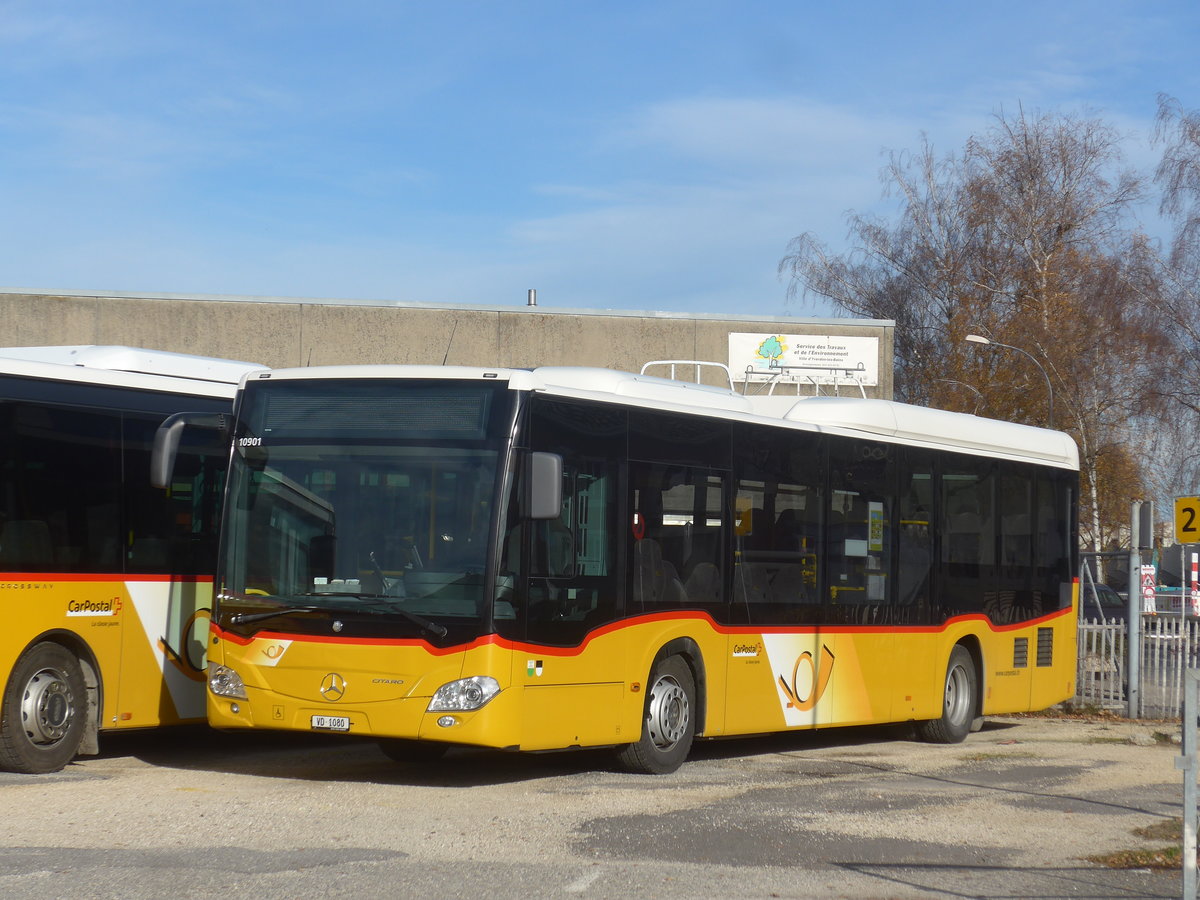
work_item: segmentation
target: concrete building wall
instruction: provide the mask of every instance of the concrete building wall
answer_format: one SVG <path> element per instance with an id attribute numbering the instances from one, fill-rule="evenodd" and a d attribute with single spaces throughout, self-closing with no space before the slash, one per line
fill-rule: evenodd
<path id="1" fill-rule="evenodd" d="M 172 295 L 145 296 L 75 292 L 41 293 L 0 290 L 0 346 L 116 344 L 258 362 L 271 367 L 340 364 L 456 364 L 505 367 L 531 367 L 541 365 L 584 365 L 638 371 L 644 362 L 656 359 L 697 359 L 728 363 L 728 335 L 733 332 L 804 334 L 875 337 L 879 339 L 879 386 L 867 389 L 868 397 L 892 397 L 893 322 L 872 320 L 747 317 L 739 318 L 614 310 L 579 310 L 533 306 L 493 307 L 439 304 L 406 304 L 367 301 Z"/>

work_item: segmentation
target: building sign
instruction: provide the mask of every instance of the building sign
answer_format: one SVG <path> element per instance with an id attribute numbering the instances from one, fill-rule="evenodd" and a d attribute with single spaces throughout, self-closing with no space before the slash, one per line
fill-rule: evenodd
<path id="1" fill-rule="evenodd" d="M 804 384 L 877 386 L 878 382 L 879 339 L 874 337 L 852 337 L 833 335 L 809 335 L 730 333 L 728 338 L 729 348 L 729 367 L 735 378 L 759 382 L 773 379 Z"/>

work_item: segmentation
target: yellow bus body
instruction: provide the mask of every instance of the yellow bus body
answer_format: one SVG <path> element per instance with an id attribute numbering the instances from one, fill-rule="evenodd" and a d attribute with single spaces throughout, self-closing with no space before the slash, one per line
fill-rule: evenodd
<path id="1" fill-rule="evenodd" d="M 212 577 L 69 575 L 61 573 L 0 573 L 0 603 L 8 612 L 9 623 L 0 635 L 0 670 L 10 671 L 24 651 L 47 639 L 73 648 L 83 663 L 91 686 L 99 688 L 97 724 L 100 730 L 149 727 L 202 721 L 205 715 L 203 637 L 208 628 L 212 591 Z"/>
<path id="2" fill-rule="evenodd" d="M 352 735 L 429 740 L 494 748 L 534 750 L 613 745 L 637 741 L 642 728 L 646 682 L 659 649 L 687 643 L 703 713 L 697 732 L 705 737 L 934 719 L 941 715 L 950 649 L 961 643 L 978 659 L 982 715 L 1043 709 L 1075 695 L 1075 598 L 1072 606 L 1018 626 L 997 626 L 981 615 L 961 616 L 938 627 L 827 627 L 802 629 L 726 627 L 700 612 L 659 613 L 622 620 L 596 630 L 577 648 L 555 648 L 484 637 L 465 647 L 436 650 L 422 640 L 352 640 L 279 634 L 264 630 L 248 640 L 212 627 L 209 659 L 238 671 L 245 684 L 247 700 L 208 695 L 208 717 L 214 727 L 310 730 L 315 716 L 346 718 Z M 498 680 L 501 692 L 478 711 L 449 713 L 426 711 L 432 695 L 443 684 L 472 675 L 488 675 Z M 321 692 L 333 675 L 345 689 Z M 1038 660 L 1039 645 L 1050 655 Z"/>

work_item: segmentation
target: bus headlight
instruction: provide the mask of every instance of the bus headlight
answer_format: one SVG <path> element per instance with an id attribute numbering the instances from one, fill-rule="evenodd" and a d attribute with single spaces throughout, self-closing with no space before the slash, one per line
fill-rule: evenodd
<path id="1" fill-rule="evenodd" d="M 445 684 L 437 690 L 431 699 L 427 711 L 472 711 L 481 708 L 500 692 L 500 686 L 497 680 L 489 676 L 475 676 Z"/>
<path id="2" fill-rule="evenodd" d="M 245 686 L 241 677 L 236 671 L 228 667 L 211 662 L 208 663 L 208 682 L 210 690 L 217 696 L 240 699 L 247 699 Z"/>

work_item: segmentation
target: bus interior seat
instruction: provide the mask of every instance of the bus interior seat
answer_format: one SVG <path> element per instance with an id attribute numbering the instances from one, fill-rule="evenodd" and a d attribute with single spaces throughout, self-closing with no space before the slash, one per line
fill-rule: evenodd
<path id="1" fill-rule="evenodd" d="M 795 563 L 781 564 L 771 581 L 770 592 L 771 602 L 788 605 L 807 602 L 806 591 L 803 566 Z"/>
<path id="2" fill-rule="evenodd" d="M 683 605 L 686 601 L 686 593 L 673 564 L 664 559 L 660 542 L 651 538 L 644 538 L 634 544 L 634 601 L 649 606 L 659 606 L 665 604 Z"/>
<path id="3" fill-rule="evenodd" d="M 657 541 L 649 538 L 635 541 L 633 556 L 633 588 L 634 600 L 641 604 L 658 603 L 661 592 L 659 582 L 662 570 L 662 550 Z"/>
<path id="4" fill-rule="evenodd" d="M 720 594 L 720 571 L 714 563 L 708 562 L 702 562 L 695 565 L 684 584 L 684 588 L 688 603 L 692 605 L 711 605 L 719 602 Z"/>
<path id="5" fill-rule="evenodd" d="M 753 563 L 741 562 L 735 567 L 734 584 L 734 600 L 736 604 L 759 604 L 767 602 L 770 588 L 768 566 Z"/>
<path id="6" fill-rule="evenodd" d="M 574 575 L 574 540 L 570 529 L 559 519 L 550 519 L 534 525 L 531 563 L 533 574 L 545 577 L 569 577 Z"/>

